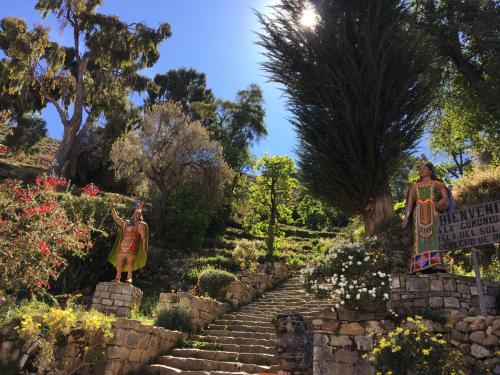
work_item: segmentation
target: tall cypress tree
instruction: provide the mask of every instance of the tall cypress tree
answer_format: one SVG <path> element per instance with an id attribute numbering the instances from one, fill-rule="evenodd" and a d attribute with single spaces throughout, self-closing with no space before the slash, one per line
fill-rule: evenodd
<path id="1" fill-rule="evenodd" d="M 282 84 L 289 100 L 289 107 L 294 116 L 293 123 L 298 133 L 299 141 L 297 152 L 303 181 L 313 195 L 348 213 L 363 215 L 366 233 L 373 234 L 379 224 L 393 216 L 393 204 L 388 182 L 390 177 L 415 146 L 423 131 L 437 82 L 433 52 L 424 38 L 411 26 L 403 0 L 339 0 L 321 1 L 316 7 L 319 22 L 312 28 L 301 25 L 302 14 L 310 4 L 302 0 L 281 0 L 271 16 L 257 14 L 264 29 L 260 34 L 259 44 L 265 48 L 267 59 L 263 66 L 274 81 Z"/>

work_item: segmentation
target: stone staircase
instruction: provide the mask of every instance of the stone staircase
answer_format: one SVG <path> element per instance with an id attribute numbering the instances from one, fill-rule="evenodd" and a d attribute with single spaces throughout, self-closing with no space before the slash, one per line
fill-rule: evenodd
<path id="1" fill-rule="evenodd" d="M 314 299 L 303 290 L 298 277 L 293 277 L 275 289 L 265 292 L 261 298 L 243 307 L 237 311 L 224 315 L 210 325 L 200 333 L 191 337 L 192 341 L 196 343 L 196 348 L 178 348 L 159 358 L 159 363 L 147 366 L 148 373 L 156 375 L 171 375 L 175 374 L 196 375 L 217 375 L 256 374 L 264 372 L 277 372 L 278 368 L 274 355 L 275 336 L 275 330 L 271 323 L 272 318 L 280 313 L 292 311 L 303 314 L 305 318 L 311 318 L 314 313 L 319 311 L 327 304 Z"/>

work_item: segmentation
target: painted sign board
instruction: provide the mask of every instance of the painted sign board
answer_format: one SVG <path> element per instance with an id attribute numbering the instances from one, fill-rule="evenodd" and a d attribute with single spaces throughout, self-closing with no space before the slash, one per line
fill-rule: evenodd
<path id="1" fill-rule="evenodd" d="M 483 245 L 500 242 L 500 200 L 483 203 L 472 207 L 438 215 L 439 230 L 438 235 L 439 251 L 445 251 L 463 248 L 477 247 Z"/>

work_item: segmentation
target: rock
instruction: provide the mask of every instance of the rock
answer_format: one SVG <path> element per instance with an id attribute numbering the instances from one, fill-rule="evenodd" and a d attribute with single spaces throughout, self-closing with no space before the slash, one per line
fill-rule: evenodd
<path id="1" fill-rule="evenodd" d="M 449 321 L 452 325 L 453 324 L 463 319 L 465 315 L 459 310 L 452 310 L 450 313 L 449 317 Z"/>
<path id="2" fill-rule="evenodd" d="M 453 329 L 451 333 L 452 340 L 453 339 L 457 341 L 463 341 L 463 339 L 464 335 L 462 333 L 455 329 Z"/>
<path id="3" fill-rule="evenodd" d="M 425 292 L 429 291 L 429 279 L 427 278 L 411 277 L 409 277 L 406 284 L 406 290 L 408 291 Z"/>
<path id="4" fill-rule="evenodd" d="M 468 331 L 472 332 L 473 331 L 477 331 L 484 330 L 487 328 L 485 319 L 481 317 L 482 318 L 478 318 L 472 321 L 468 327 Z"/>
<path id="5" fill-rule="evenodd" d="M 429 297 L 429 307 L 432 308 L 442 308 L 444 305 L 443 297 Z"/>
<path id="6" fill-rule="evenodd" d="M 475 358 L 479 358 L 479 359 L 491 356 L 491 351 L 486 348 L 482 346 L 475 343 L 473 343 L 471 347 L 471 353 Z"/>
<path id="7" fill-rule="evenodd" d="M 444 307 L 447 308 L 460 308 L 460 303 L 457 297 L 444 297 Z"/>
<path id="8" fill-rule="evenodd" d="M 352 345 L 352 342 L 349 336 L 342 335 L 340 336 L 332 336 L 330 342 L 332 346 L 348 346 Z"/>
<path id="9" fill-rule="evenodd" d="M 485 333 L 482 331 L 474 331 L 476 332 L 472 332 L 469 336 L 469 340 L 476 343 L 481 344 L 485 338 Z"/>
<path id="10" fill-rule="evenodd" d="M 497 336 L 493 335 L 489 335 L 482 341 L 481 345 L 485 346 L 494 347 L 499 345 L 499 340 Z"/>
<path id="11" fill-rule="evenodd" d="M 460 351 L 464 354 L 469 355 L 471 352 L 471 346 L 468 344 L 462 344 L 458 345 Z"/>
<path id="12" fill-rule="evenodd" d="M 365 331 L 365 330 L 359 323 L 353 322 L 355 323 L 345 323 L 341 324 L 340 331 L 340 335 L 348 335 L 359 336 L 364 335 Z"/>
<path id="13" fill-rule="evenodd" d="M 335 361 L 340 362 L 346 364 L 353 365 L 358 361 L 359 357 L 356 352 L 348 351 L 350 350 L 346 350 L 340 349 L 342 350 L 339 350 L 334 353 Z"/>
<path id="14" fill-rule="evenodd" d="M 432 279 L 430 282 L 430 291 L 443 291 L 444 289 L 443 283 L 441 279 Z"/>
<path id="15" fill-rule="evenodd" d="M 357 349 L 361 351 L 367 351 L 371 350 L 373 345 L 373 341 L 372 337 L 368 336 L 355 336 L 355 341 Z"/>
<path id="16" fill-rule="evenodd" d="M 384 330 L 380 322 L 378 321 L 366 321 L 365 326 L 366 332 L 369 333 L 374 333 L 379 334 L 383 333 Z"/>

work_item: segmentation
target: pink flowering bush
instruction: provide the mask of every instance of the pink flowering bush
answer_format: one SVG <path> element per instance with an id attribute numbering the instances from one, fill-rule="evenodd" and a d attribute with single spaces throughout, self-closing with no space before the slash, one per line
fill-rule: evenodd
<path id="1" fill-rule="evenodd" d="M 24 186 L 21 181 L 8 179 L 0 182 L 0 289 L 11 295 L 25 290 L 32 294 L 41 294 L 49 290 L 51 281 L 56 280 L 67 264 L 67 257 L 82 257 L 88 252 L 92 245 L 91 240 L 92 222 L 91 218 L 84 220 L 79 216 L 74 214 L 69 217 L 66 210 L 59 203 L 57 190 L 67 185 L 67 181 L 62 178 L 53 177 L 44 175 L 36 179 L 34 186 Z"/>

